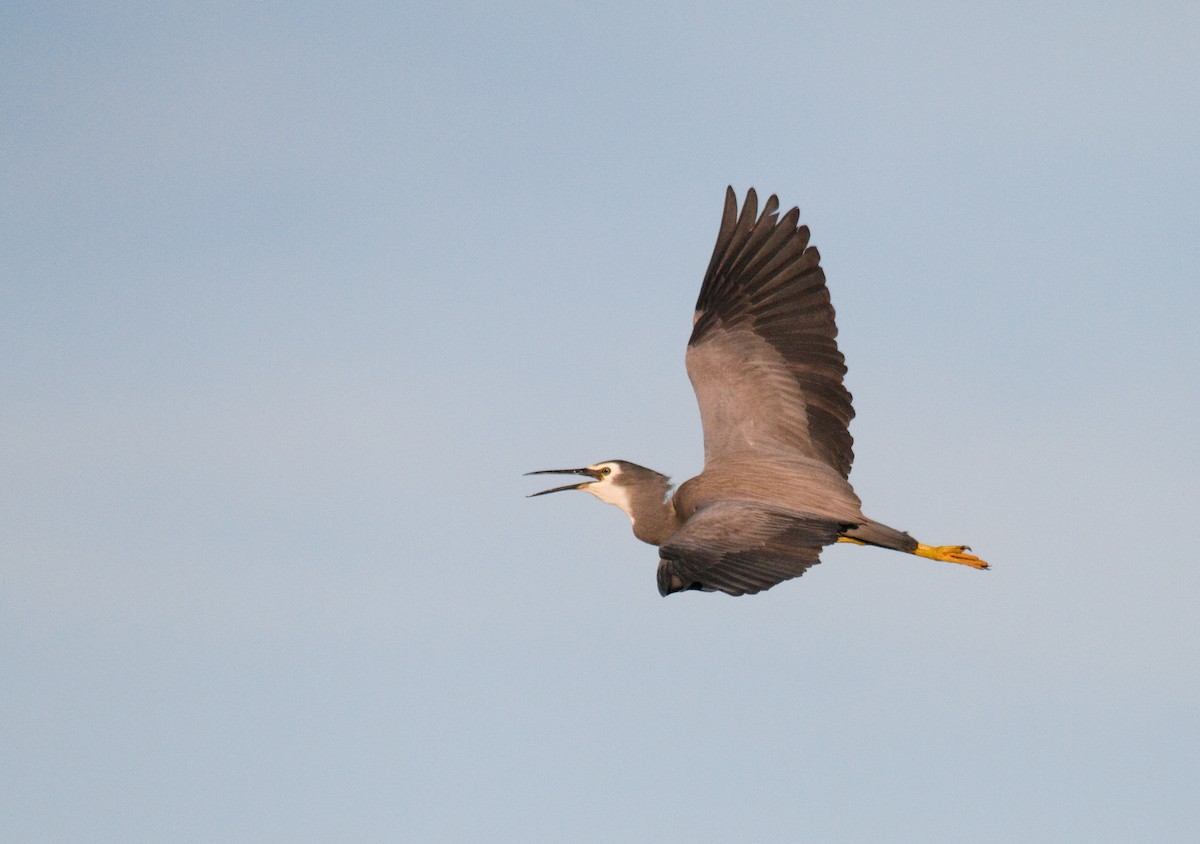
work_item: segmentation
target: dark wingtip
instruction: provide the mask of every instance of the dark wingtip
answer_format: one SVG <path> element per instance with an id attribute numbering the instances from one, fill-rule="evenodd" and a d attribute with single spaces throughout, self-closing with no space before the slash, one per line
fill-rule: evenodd
<path id="1" fill-rule="evenodd" d="M 779 208 L 779 203 L 778 198 L 775 194 L 771 194 L 767 200 L 759 216 L 759 224 L 770 221 L 773 225 L 774 220 Z"/>
<path id="2" fill-rule="evenodd" d="M 660 565 L 657 572 L 657 586 L 661 597 L 666 597 L 679 589 L 674 583 L 681 583 L 680 579 L 671 572 L 668 568 L 665 561 L 660 561 Z"/>

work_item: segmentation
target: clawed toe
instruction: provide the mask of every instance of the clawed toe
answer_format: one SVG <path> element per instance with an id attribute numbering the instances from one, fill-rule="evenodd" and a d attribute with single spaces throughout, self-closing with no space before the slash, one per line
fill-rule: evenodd
<path id="1" fill-rule="evenodd" d="M 920 543 L 915 551 L 916 555 L 940 561 L 965 565 L 980 569 L 989 569 L 989 564 L 975 555 L 968 553 L 971 547 L 959 545 L 937 546 L 928 546 Z"/>

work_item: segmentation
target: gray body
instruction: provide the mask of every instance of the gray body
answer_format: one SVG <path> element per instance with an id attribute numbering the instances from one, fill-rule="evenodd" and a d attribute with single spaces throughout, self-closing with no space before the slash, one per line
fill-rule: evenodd
<path id="1" fill-rule="evenodd" d="M 848 426 L 854 414 L 843 379 L 847 367 L 836 343 L 837 328 L 819 257 L 795 207 L 779 218 L 777 197 L 770 196 L 759 216 L 755 191 L 751 188 L 739 215 L 736 197 L 730 187 L 715 248 L 698 299 L 685 363 L 697 397 L 704 433 L 705 466 L 701 474 L 683 483 L 672 496 L 668 477 L 628 461 L 608 461 L 581 469 L 538 472 L 584 474 L 593 480 L 544 491 L 583 490 L 629 514 L 636 537 L 660 548 L 658 583 L 661 594 L 693 589 L 738 595 L 757 592 L 799 575 L 819 561 L 820 549 L 840 539 L 986 568 L 986 564 L 953 545 L 931 550 L 904 533 L 865 517 L 848 477 L 854 456 Z"/>

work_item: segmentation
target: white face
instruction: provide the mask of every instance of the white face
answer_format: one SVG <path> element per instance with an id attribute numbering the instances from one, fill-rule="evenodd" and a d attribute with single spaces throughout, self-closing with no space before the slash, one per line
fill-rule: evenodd
<path id="1" fill-rule="evenodd" d="M 617 506 L 633 519 L 631 512 L 631 504 L 627 488 L 616 484 L 617 479 L 621 474 L 621 470 L 618 464 L 609 462 L 592 465 L 586 468 L 600 472 L 602 476 L 599 480 L 583 485 L 580 489 L 596 497 L 603 502 Z"/>

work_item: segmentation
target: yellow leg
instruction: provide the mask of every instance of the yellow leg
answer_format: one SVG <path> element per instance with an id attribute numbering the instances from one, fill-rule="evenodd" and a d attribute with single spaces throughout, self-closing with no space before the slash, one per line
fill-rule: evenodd
<path id="1" fill-rule="evenodd" d="M 859 540 L 844 536 L 839 536 L 837 541 L 851 543 L 861 545 L 865 545 L 866 543 L 860 540 Z"/>
<path id="2" fill-rule="evenodd" d="M 990 564 L 973 555 L 966 552 L 971 549 L 966 546 L 930 546 L 919 543 L 917 548 L 913 553 L 918 556 L 940 561 L 967 565 L 979 569 L 988 569 Z"/>

